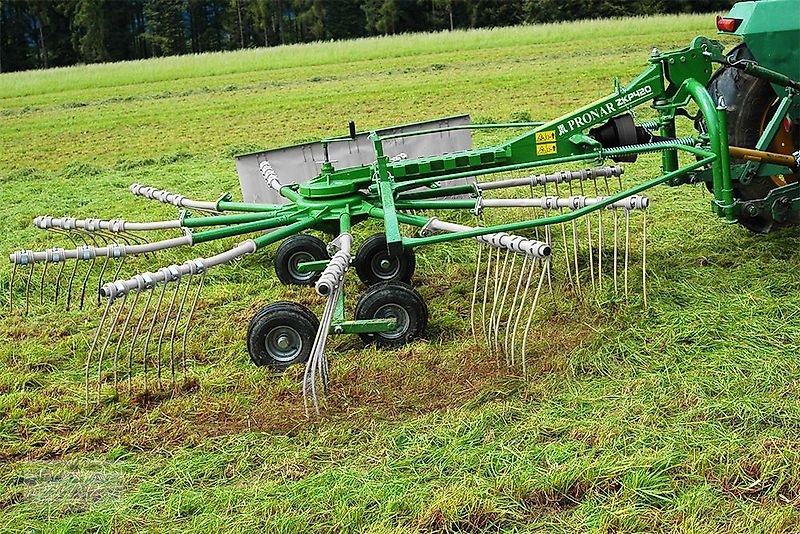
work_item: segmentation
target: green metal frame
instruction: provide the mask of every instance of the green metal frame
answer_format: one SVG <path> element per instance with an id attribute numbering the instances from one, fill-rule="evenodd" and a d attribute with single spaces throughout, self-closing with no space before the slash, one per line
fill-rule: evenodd
<path id="1" fill-rule="evenodd" d="M 615 82 L 613 92 L 591 104 L 548 122 L 480 124 L 381 136 L 374 132 L 369 133 L 376 159 L 372 165 L 338 169 L 326 157 L 319 175 L 307 183 L 281 186 L 280 194 L 290 202 L 283 206 L 232 202 L 228 196 L 221 197 L 216 208 L 225 214 L 205 218 L 183 217 L 183 226 L 190 230 L 218 226 L 193 233 L 195 243 L 254 232 L 272 230 L 253 239 L 259 249 L 302 231 L 313 229 L 333 234 L 349 232 L 352 226 L 371 218 L 382 221 L 389 254 L 396 255 L 407 249 L 501 232 L 517 232 L 548 225 L 568 222 L 661 184 L 675 185 L 707 181 L 713 190 L 712 211 L 727 222 L 735 222 L 742 210 L 765 209 L 786 220 L 800 219 L 800 202 L 797 183 L 776 189 L 759 205 L 744 207 L 734 199 L 734 181 L 766 172 L 787 172 L 791 169 L 769 164 L 730 165 L 726 108 L 713 101 L 707 89 L 716 63 L 728 64 L 719 41 L 697 36 L 687 48 L 665 53 L 653 50 L 645 70 L 625 86 Z M 590 206 L 548 217 L 422 237 L 404 237 L 400 225 L 423 228 L 431 219 L 403 212 L 433 209 L 473 209 L 475 200 L 447 198 L 459 194 L 479 195 L 473 185 L 446 185 L 448 180 L 569 163 L 600 164 L 609 158 L 658 152 L 662 154 L 662 173 Z M 383 151 L 385 140 L 462 129 L 490 129 L 523 128 L 528 131 L 502 144 L 437 156 L 391 161 Z M 620 147 L 604 147 L 586 132 L 612 118 L 649 103 L 659 118 L 649 124 L 668 140 Z M 741 35 L 758 57 L 765 53 L 760 47 L 773 46 L 776 38 L 764 29 L 780 24 L 781 38 L 800 36 L 800 24 L 786 25 L 786 17 L 774 19 L 776 12 L 784 13 L 798 2 L 787 0 L 737 3 L 730 15 L 748 19 L 768 13 L 770 20 L 745 21 Z M 783 98 L 756 148 L 767 148 L 784 116 L 800 115 L 800 100 L 794 87 L 799 73 L 774 54 L 761 64 L 740 67 L 777 85 Z M 358 333 L 387 331 L 395 326 L 394 320 L 347 321 L 344 317 L 344 291 L 340 292 L 331 333 Z M 695 104 L 707 130 L 696 137 L 675 139 L 677 117 L 689 116 L 686 107 Z M 325 260 L 299 264 L 300 272 L 324 270 Z M 324 154 L 329 145 L 349 138 L 323 139 Z M 794 48 L 791 55 L 800 70 L 797 52 Z"/>

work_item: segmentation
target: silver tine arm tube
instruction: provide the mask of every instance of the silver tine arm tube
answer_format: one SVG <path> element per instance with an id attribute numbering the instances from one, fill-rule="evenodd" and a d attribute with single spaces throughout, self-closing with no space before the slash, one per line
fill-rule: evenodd
<path id="1" fill-rule="evenodd" d="M 350 233 L 342 233 L 333 243 L 338 244 L 339 249 L 332 258 L 316 283 L 315 288 L 317 292 L 320 296 L 329 296 L 341 284 L 345 274 L 349 268 L 351 259 L 352 237 Z"/>
<path id="2" fill-rule="evenodd" d="M 574 210 L 600 203 L 609 198 L 604 196 L 590 197 L 577 195 L 565 198 L 550 196 L 535 198 L 519 198 L 493 199 L 477 198 L 476 203 L 476 210 L 479 211 L 483 208 L 501 208 L 534 207 L 545 209 L 553 209 L 566 208 Z M 649 207 L 649 198 L 645 196 L 633 195 L 608 205 L 606 209 L 640 210 Z"/>
<path id="3" fill-rule="evenodd" d="M 144 289 L 149 289 L 160 283 L 164 283 L 178 280 L 185 275 L 202 273 L 213 267 L 228 263 L 238 258 L 256 252 L 257 244 L 252 240 L 246 240 L 229 250 L 207 258 L 198 258 L 179 265 L 174 264 L 160 269 L 154 273 L 150 272 L 143 273 L 126 280 L 121 280 L 103 285 L 100 290 L 100 296 L 112 300 L 134 291 L 140 291 Z"/>
<path id="4" fill-rule="evenodd" d="M 163 221 L 141 222 L 132 222 L 121 219 L 103 220 L 94 218 L 84 219 L 79 219 L 68 217 L 59 218 L 48 216 L 39 216 L 33 219 L 33 225 L 40 229 L 82 230 L 88 232 L 108 231 L 114 233 L 118 233 L 128 231 L 143 231 L 173 229 L 181 228 L 181 223 L 180 219 Z"/>
<path id="5" fill-rule="evenodd" d="M 499 248 L 503 248 L 515 252 L 522 253 L 535 258 L 544 258 L 550 256 L 551 252 L 551 246 L 546 243 L 509 234 L 502 232 L 478 236 L 474 238 L 478 242 Z M 455 232 L 474 230 L 477 228 L 464 225 L 442 221 L 433 217 L 421 231 L 424 236 L 438 231 Z"/>
<path id="6" fill-rule="evenodd" d="M 134 183 L 129 188 L 131 193 L 136 196 L 141 196 L 153 200 L 179 207 L 196 209 L 210 211 L 217 211 L 217 202 L 203 201 L 199 201 L 193 200 L 181 195 L 164 190 L 160 190 L 152 187 Z"/>
<path id="7" fill-rule="evenodd" d="M 544 185 L 548 183 L 566 183 L 577 180 L 585 180 L 606 177 L 614 177 L 621 176 L 624 172 L 624 167 L 614 165 L 605 167 L 593 168 L 577 171 L 562 171 L 550 174 L 533 175 L 521 178 L 494 181 L 492 182 L 480 182 L 476 184 L 479 190 L 488 190 L 524 186 L 537 186 Z"/>
<path id="8" fill-rule="evenodd" d="M 23 250 L 12 253 L 9 257 L 11 263 L 17 265 L 24 265 L 41 262 L 56 263 L 72 260 L 89 260 L 99 257 L 121 258 L 128 255 L 144 254 L 175 247 L 192 245 L 192 234 L 187 235 L 175 238 L 143 244 L 126 245 L 120 244 L 110 244 L 104 247 L 82 246 L 73 249 L 53 248 L 42 251 Z"/>
<path id="9" fill-rule="evenodd" d="M 266 183 L 268 187 L 279 193 L 281 188 L 283 187 L 278 178 L 276 173 L 268 161 L 265 160 L 260 162 L 259 167 L 260 172 Z"/>

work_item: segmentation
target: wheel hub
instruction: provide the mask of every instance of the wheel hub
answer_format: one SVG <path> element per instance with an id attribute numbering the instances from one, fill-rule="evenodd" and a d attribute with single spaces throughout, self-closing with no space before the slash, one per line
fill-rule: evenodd
<path id="1" fill-rule="evenodd" d="M 408 313 L 404 308 L 397 304 L 391 303 L 387 303 L 380 307 L 375 314 L 375 318 L 391 318 L 396 320 L 396 326 L 391 330 L 378 334 L 388 339 L 396 339 L 402 337 L 406 332 L 410 323 L 410 318 Z"/>
<path id="2" fill-rule="evenodd" d="M 384 280 L 389 280 L 396 276 L 400 269 L 400 261 L 396 258 L 390 258 L 387 254 L 376 254 L 371 263 L 373 272 L 380 278 Z"/>
<path id="3" fill-rule="evenodd" d="M 301 263 L 314 261 L 316 259 L 308 252 L 302 251 L 298 251 L 290 256 L 288 263 L 288 268 L 293 277 L 299 280 L 309 280 L 316 274 L 312 271 L 308 272 L 300 272 L 298 267 Z"/>
<path id="4" fill-rule="evenodd" d="M 275 328 L 266 335 L 265 342 L 265 348 L 272 358 L 280 362 L 288 362 L 293 360 L 302 349 L 302 340 L 298 331 L 290 326 L 281 326 Z"/>

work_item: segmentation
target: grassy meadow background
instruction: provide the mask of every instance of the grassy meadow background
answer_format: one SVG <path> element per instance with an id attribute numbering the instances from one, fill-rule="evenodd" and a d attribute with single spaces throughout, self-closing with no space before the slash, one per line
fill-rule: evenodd
<path id="1" fill-rule="evenodd" d="M 83 409 L 83 362 L 101 310 L 64 311 L 35 303 L 30 317 L 0 311 L 0 531 L 394 531 L 614 531 L 773 532 L 800 530 L 800 292 L 797 229 L 758 237 L 714 218 L 699 188 L 654 190 L 649 222 L 650 306 L 571 304 L 535 328 L 547 342 L 538 344 L 526 380 L 472 343 L 467 305 L 472 287 L 472 249 L 467 244 L 420 250 L 415 283 L 430 305 L 428 338 L 395 351 L 364 348 L 356 338 L 333 338 L 331 392 L 323 418 L 308 420 L 303 416 L 299 368 L 280 375 L 250 365 L 244 342 L 247 323 L 257 308 L 277 299 L 296 299 L 319 310 L 321 303 L 309 289 L 281 287 L 271 270 L 271 250 L 210 273 L 189 346 L 197 387 L 149 405 L 124 397 L 87 413 Z M 238 189 L 233 154 L 345 133 L 350 118 L 364 129 L 467 112 L 477 121 L 552 118 L 610 92 L 616 75 L 625 81 L 642 71 L 651 48 L 685 47 L 695 35 L 713 33 L 713 16 L 674 16 L 367 39 L 0 75 L 0 252 L 52 246 L 53 236 L 34 230 L 30 220 L 40 214 L 148 219 L 175 216 L 170 208 L 130 197 L 126 186 L 135 181 L 206 199 Z M 130 263 L 140 271 L 222 250 L 219 243 Z M 648 157 L 625 173 L 629 180 L 654 175 L 659 162 Z M 1 298 L 8 300 L 9 264 L 0 261 Z M 498 141 L 485 133 L 476 142 Z"/>

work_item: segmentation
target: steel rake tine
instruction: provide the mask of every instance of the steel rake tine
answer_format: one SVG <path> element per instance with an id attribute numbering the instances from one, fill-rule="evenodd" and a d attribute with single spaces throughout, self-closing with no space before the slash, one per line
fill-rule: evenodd
<path id="1" fill-rule="evenodd" d="M 118 322 L 127 299 L 127 293 L 122 297 L 122 302 L 118 307 L 113 321 L 109 326 L 108 332 L 98 358 L 98 369 L 96 399 L 96 404 L 100 405 L 102 385 L 102 367 L 106 351 L 110 342 L 114 329 Z M 116 393 L 117 375 L 116 360 L 114 361 L 113 376 L 114 388 Z"/>
<path id="2" fill-rule="evenodd" d="M 48 264 L 47 260 L 44 262 L 40 282 L 40 288 L 39 292 L 40 296 L 40 305 L 44 305 L 44 296 L 45 278 L 47 270 Z"/>
<path id="3" fill-rule="evenodd" d="M 129 395 L 132 392 L 132 367 L 133 353 L 137 339 L 145 318 L 148 309 L 150 305 L 155 287 L 151 287 L 146 301 L 139 318 L 130 343 L 128 354 L 128 365 L 129 369 L 128 380 Z M 147 392 L 147 366 L 146 353 L 143 361 L 144 391 Z"/>
<path id="4" fill-rule="evenodd" d="M 13 313 L 13 292 L 15 276 L 16 276 L 17 264 L 13 262 L 12 269 L 10 277 L 9 286 L 9 313 Z"/>
<path id="5" fill-rule="evenodd" d="M 613 238 L 614 242 L 613 247 L 613 279 L 614 289 L 615 293 L 618 293 L 618 213 L 615 208 L 613 211 Z"/>
<path id="6" fill-rule="evenodd" d="M 108 315 L 109 310 L 113 302 L 113 299 L 108 299 L 107 303 L 104 309 L 102 316 L 94 335 L 93 340 L 86 358 L 85 369 L 85 406 L 88 410 L 89 402 L 89 375 L 92 358 L 102 328 Z"/>
<path id="7" fill-rule="evenodd" d="M 55 287 L 54 304 L 58 305 L 60 293 L 61 280 L 66 266 L 66 262 L 60 262 L 59 270 L 56 276 Z M 77 248 L 77 243 L 70 233 L 63 230 L 52 228 L 47 229 L 54 233 L 66 236 L 70 241 L 73 245 L 73 248 Z M 76 262 L 76 268 L 77 266 L 77 260 Z"/>
<path id="8" fill-rule="evenodd" d="M 115 348 L 114 359 L 114 387 L 116 392 L 118 386 L 117 371 L 118 363 L 122 345 L 131 319 L 137 304 L 140 293 L 141 292 L 137 291 L 134 294 L 134 298 L 132 303 L 129 307 L 128 313 L 127 313 Z M 132 371 L 131 361 L 129 356 L 128 365 L 128 390 L 130 395 L 131 389 L 130 379 Z"/>
<path id="9" fill-rule="evenodd" d="M 493 252 L 491 248 L 487 248 L 487 257 L 486 272 L 484 276 L 484 289 L 482 303 L 481 324 L 487 349 L 487 352 L 489 349 L 489 340 L 486 325 L 486 311 L 489 289 L 489 283 L 491 272 L 492 255 Z M 480 245 L 484 247 L 488 245 Z"/>
<path id="10" fill-rule="evenodd" d="M 88 285 L 89 280 L 93 269 L 96 262 L 96 257 L 92 257 L 88 266 L 83 280 L 81 293 L 80 304 L 79 309 L 83 309 L 85 301 L 85 297 Z M 90 233 L 84 234 L 92 241 L 93 245 L 97 248 L 100 246 L 94 236 Z M 84 238 L 84 243 L 88 244 Z M 79 232 L 79 234 L 83 234 L 83 232 Z"/>
<path id="11" fill-rule="evenodd" d="M 511 348 L 511 359 L 512 365 L 515 365 L 516 361 L 515 357 L 517 344 L 517 335 L 518 329 L 523 312 L 523 305 L 528 294 L 533 276 L 540 262 L 534 259 L 531 264 L 519 305 L 512 335 Z"/>
<path id="12" fill-rule="evenodd" d="M 67 262 L 60 262 L 58 273 L 57 273 L 55 282 L 55 286 L 54 305 L 58 305 L 60 291 L 61 279 Z"/>
<path id="13" fill-rule="evenodd" d="M 25 294 L 25 311 L 24 315 L 28 316 L 30 304 L 30 291 L 33 277 L 35 269 L 35 262 L 31 262 L 29 274 L 27 278 Z"/>
<path id="14" fill-rule="evenodd" d="M 589 259 L 590 275 L 593 291 L 595 288 L 595 273 L 594 268 L 593 245 L 592 236 L 591 219 L 590 215 L 586 215 L 584 218 L 586 222 L 587 234 L 588 251 Z"/>
<path id="15" fill-rule="evenodd" d="M 171 368 L 173 383 L 175 378 L 174 351 L 176 333 L 184 308 L 192 280 L 193 273 L 189 272 L 187 276 L 187 281 L 182 294 L 177 311 L 175 320 L 170 335 L 170 356 Z M 182 374 L 185 380 L 185 367 Z"/>
<path id="16" fill-rule="evenodd" d="M 643 305 L 646 309 L 648 304 L 647 299 L 647 275 L 646 264 L 647 242 L 647 212 L 645 208 L 642 211 L 642 283 Z"/>
<path id="17" fill-rule="evenodd" d="M 527 264 L 529 260 L 529 256 L 526 253 L 523 258 L 523 262 L 519 272 L 519 276 L 512 300 L 512 304 L 507 316 L 503 343 L 504 351 L 507 356 L 507 362 L 509 355 L 509 344 L 508 346 L 510 329 L 516 308 L 516 305 L 526 270 Z M 513 366 L 513 361 L 509 363 Z"/>
<path id="18" fill-rule="evenodd" d="M 494 330 L 494 322 L 496 318 L 497 301 L 501 290 L 502 278 L 504 275 L 508 260 L 508 254 L 511 252 L 507 250 L 503 261 L 502 272 L 499 267 L 500 263 L 500 255 L 501 251 L 498 247 L 497 252 L 497 257 L 495 273 L 493 297 L 489 325 L 489 330 L 488 334 L 489 340 L 489 350 L 494 350 L 494 344 L 492 338 L 492 334 Z"/>
<path id="19" fill-rule="evenodd" d="M 558 224 L 561 231 L 564 254 L 565 264 L 567 275 L 570 285 L 574 284 L 570 262 L 569 252 L 568 248 L 567 239 L 566 229 L 564 224 Z M 557 180 L 554 185 L 555 188 L 556 196 L 560 197 L 560 194 L 558 182 Z M 558 209 L 560 216 L 564 212 L 563 208 L 559 207 Z"/>
<path id="20" fill-rule="evenodd" d="M 161 290 L 157 301 L 146 337 L 143 352 L 143 359 L 145 362 L 145 368 L 147 357 L 149 344 L 157 319 L 166 289 L 166 283 L 161 284 Z M 161 387 L 161 371 L 160 360 L 156 359 L 157 386 L 160 390 Z"/>
<path id="21" fill-rule="evenodd" d="M 597 278 L 598 288 L 602 291 L 602 267 L 603 245 L 603 235 L 602 212 L 602 208 L 597 211 L 598 222 L 597 220 L 598 228 L 597 253 Z M 597 184 L 597 180 L 594 176 L 592 180 L 595 196 L 599 197 L 600 195 Z"/>
<path id="22" fill-rule="evenodd" d="M 542 270 L 528 317 L 523 336 L 522 350 L 521 355 L 523 376 L 527 378 L 527 372 L 526 349 L 529 332 L 533 316 L 537 308 L 540 296 L 544 278 L 550 267 L 549 261 L 545 260 L 543 263 Z"/>
<path id="23" fill-rule="evenodd" d="M 479 276 L 482 258 L 482 252 L 483 246 L 479 244 L 477 246 L 477 255 L 472 297 L 471 301 L 470 320 L 471 330 L 476 346 L 478 343 L 475 321 L 475 312 L 478 288 Z"/>
<path id="24" fill-rule="evenodd" d="M 163 324 L 161 326 L 157 346 L 157 360 L 160 365 L 162 344 L 163 338 L 179 291 L 181 283 L 181 279 L 179 277 L 175 283 L 175 287 L 166 312 Z M 174 362 L 172 359 L 172 353 L 170 353 L 170 364 L 171 384 L 174 389 L 175 370 L 174 367 Z"/>
<path id="25" fill-rule="evenodd" d="M 187 338 L 190 324 L 194 314 L 205 279 L 205 270 L 201 274 L 199 283 L 193 299 L 184 329 L 182 337 L 182 365 L 184 376 L 186 373 L 186 350 Z"/>
<path id="26" fill-rule="evenodd" d="M 545 225 L 544 231 L 545 233 L 545 240 L 548 245 L 552 245 L 552 231 L 550 225 Z M 551 271 L 548 270 L 548 286 L 551 297 L 553 297 L 553 301 L 555 302 Z M 547 218 L 550 216 L 549 209 L 544 208 L 543 211 L 544 217 Z M 544 196 L 548 196 L 547 187 L 547 181 L 543 185 Z"/>
<path id="27" fill-rule="evenodd" d="M 66 306 L 65 308 L 68 312 L 70 309 L 71 300 L 73 287 L 75 277 L 77 273 L 78 265 L 78 261 L 75 261 L 71 272 L 68 284 L 67 294 L 66 301 Z"/>
<path id="28" fill-rule="evenodd" d="M 579 295 L 582 295 L 579 268 L 578 250 L 579 244 L 576 218 L 571 219 L 573 247 L 574 270 L 576 285 Z M 573 197 L 573 192 L 572 181 L 568 182 L 569 195 Z"/>
<path id="29" fill-rule="evenodd" d="M 503 282 L 504 286 L 503 290 L 503 294 L 497 314 L 495 322 L 494 333 L 494 344 L 497 351 L 500 352 L 499 332 L 503 312 L 508 295 L 509 286 L 510 287 L 516 261 L 517 253 L 512 253 L 511 264 L 508 270 L 508 276 L 504 278 Z M 504 355 L 507 360 L 507 356 L 504 352 Z"/>
<path id="30" fill-rule="evenodd" d="M 625 239 L 624 262 L 624 295 L 627 301 L 628 295 L 628 281 L 629 259 L 630 237 L 630 210 L 625 209 Z"/>

